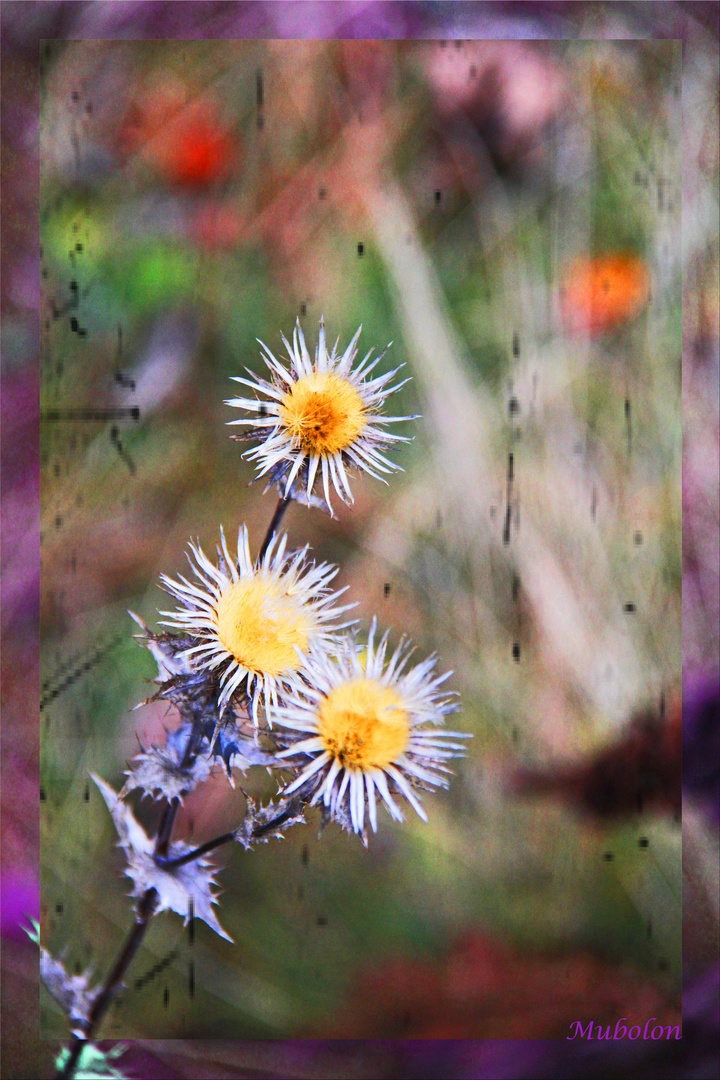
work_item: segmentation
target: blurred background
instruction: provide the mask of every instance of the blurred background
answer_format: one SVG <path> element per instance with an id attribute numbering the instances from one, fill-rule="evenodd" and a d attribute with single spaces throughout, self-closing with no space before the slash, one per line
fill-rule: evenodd
<path id="1" fill-rule="evenodd" d="M 361 348 L 392 346 L 383 364 L 412 375 L 390 411 L 423 417 L 401 429 L 415 440 L 393 456 L 406 470 L 387 487 L 357 476 L 354 508 L 339 507 L 337 519 L 294 505 L 285 518 L 291 542 L 337 564 L 362 617 L 411 635 L 423 654 L 436 650 L 463 707 L 454 725 L 474 736 L 447 793 L 425 797 L 430 822 L 382 823 L 368 850 L 332 826 L 318 839 L 318 820 L 292 830 L 285 843 L 222 856 L 220 919 L 235 945 L 165 914 L 154 922 L 104 1034 L 138 1040 L 126 1059 L 136 1075 L 198 1075 L 201 1040 L 213 1040 L 205 1075 L 475 1076 L 559 1075 L 553 1043 L 446 1043 L 442 1051 L 349 1043 L 343 1054 L 316 1040 L 564 1040 L 575 1020 L 679 1023 L 684 962 L 686 1033 L 705 1056 L 717 981 L 717 768 L 718 534 L 717 34 L 704 5 L 664 5 L 668 40 L 620 40 L 652 35 L 655 5 L 214 5 L 213 40 L 65 40 L 61 38 L 193 37 L 193 5 L 7 5 L 2 13 L 15 67 L 4 66 L 4 174 L 13 199 L 4 224 L 3 344 L 4 656 L 4 759 L 13 879 L 3 872 L 3 931 L 16 947 L 19 986 L 28 946 L 15 941 L 21 916 L 39 908 L 45 945 L 72 969 L 106 972 L 132 918 L 112 825 L 88 771 L 119 787 L 129 758 L 177 721 L 163 704 L 132 709 L 152 692 L 153 660 L 133 641 L 129 607 L 153 626 L 166 601 L 157 575 L 180 573 L 190 537 L 213 550 L 221 523 L 231 535 L 245 521 L 257 549 L 275 505 L 228 437 L 230 375 L 262 371 L 257 337 L 278 353 L 297 316 L 313 346 L 320 314 L 342 347 L 362 322 Z M 188 798 L 177 829 L 199 843 L 241 820 L 245 800 L 219 775 Z M 681 1075 L 682 1063 L 655 1046 L 588 1047 L 574 1074 L 606 1074 L 611 1053 L 629 1074 Z M 40 895 L 34 871 L 38 696 L 27 675 L 40 603 Z M 27 159 L 40 147 L 40 262 L 33 256 Z M 283 1061 L 218 1041 L 311 1039 Z M 64 1018 L 44 992 L 39 1002 L 42 1037 L 63 1038 Z M 35 400 L 40 383 L 40 518 L 36 520 Z M 271 796 L 273 782 L 261 770 L 239 781 L 254 796 Z M 680 740 L 685 740 L 685 791 L 681 818 Z M 39 126 L 27 90 L 38 78 Z M 42 38 L 39 69 L 26 41 Z M 344 40 L 279 40 L 310 33 Z M 14 1048 L 20 1076 L 29 1050 Z"/>

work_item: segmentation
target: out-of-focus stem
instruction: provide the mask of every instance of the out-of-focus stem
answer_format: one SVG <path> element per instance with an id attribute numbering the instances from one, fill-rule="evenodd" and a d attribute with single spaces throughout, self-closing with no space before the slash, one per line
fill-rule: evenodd
<path id="1" fill-rule="evenodd" d="M 176 796 L 166 806 L 161 819 L 155 845 L 155 856 L 164 857 L 167 853 L 174 823 L 180 806 L 180 799 Z M 203 736 L 194 725 L 186 746 L 180 766 L 181 770 L 188 767 L 193 761 Z"/>
<path id="2" fill-rule="evenodd" d="M 273 537 L 276 532 L 287 507 L 292 500 L 292 496 L 280 497 L 259 552 L 258 559 L 258 563 L 261 563 L 264 556 Z"/>
<path id="3" fill-rule="evenodd" d="M 119 954 L 114 966 L 108 975 L 102 988 L 95 997 L 83 1035 L 74 1035 L 69 1047 L 69 1056 L 58 1076 L 58 1080 L 71 1080 L 85 1044 L 92 1039 L 113 999 L 121 987 L 124 975 L 139 949 L 157 905 L 158 894 L 153 887 L 143 893 L 138 903 L 135 922 Z M 174 798 L 166 805 L 161 818 L 155 842 L 155 856 L 162 858 L 167 852 L 175 820 L 180 804 L 180 798 Z M 181 767 L 189 766 L 196 754 L 203 735 L 194 725 L 183 755 Z"/>
<path id="4" fill-rule="evenodd" d="M 58 1080 L 70 1080 L 74 1073 L 84 1046 L 92 1038 L 104 1015 L 116 994 L 121 987 L 123 977 L 141 944 L 156 907 L 158 895 L 154 888 L 150 888 L 141 897 L 138 905 L 135 923 L 103 987 L 95 998 L 82 1036 L 74 1035 L 69 1048 L 69 1055 L 61 1072 L 58 1073 Z"/>
<path id="5" fill-rule="evenodd" d="M 69 1055 L 61 1071 L 57 1073 L 58 1080 L 71 1080 L 77 1067 L 83 1048 L 93 1037 L 113 999 L 121 987 L 123 977 L 140 947 L 157 904 L 158 894 L 154 888 L 150 888 L 141 897 L 138 904 L 135 922 L 107 979 L 95 998 L 82 1035 L 74 1035 L 69 1047 Z M 180 805 L 180 800 L 177 796 L 166 804 L 159 825 L 155 843 L 155 855 L 159 865 L 167 869 L 175 868 L 191 862 L 217 847 L 234 839 L 235 833 L 226 833 L 173 860 L 166 859 L 174 824 Z M 291 500 L 289 496 L 279 499 L 260 550 L 257 562 L 261 562 Z M 181 763 L 181 768 L 189 766 L 196 755 L 203 737 L 202 733 L 194 724 Z M 286 820 L 289 814 L 286 810 L 277 819 L 258 828 L 256 832 L 258 836 Z"/>

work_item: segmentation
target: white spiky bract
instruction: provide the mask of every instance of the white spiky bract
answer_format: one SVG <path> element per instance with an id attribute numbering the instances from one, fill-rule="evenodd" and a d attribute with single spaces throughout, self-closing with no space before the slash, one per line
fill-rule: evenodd
<path id="1" fill-rule="evenodd" d="M 294 329 L 292 345 L 281 335 L 289 360 L 289 371 L 258 338 L 264 352 L 263 357 L 273 376 L 270 382 L 246 369 L 250 378 L 233 377 L 235 381 L 250 387 L 259 397 L 229 399 L 225 404 L 260 415 L 252 418 L 229 421 L 229 425 L 245 425 L 252 428 L 251 436 L 261 440 L 243 455 L 257 464 L 259 476 L 270 474 L 284 495 L 290 495 L 296 480 L 310 499 L 316 478 L 320 472 L 325 500 L 331 513 L 330 483 L 345 504 L 354 502 L 345 466 L 354 466 L 378 479 L 401 468 L 380 453 L 392 443 L 409 442 L 409 438 L 383 431 L 381 425 L 415 419 L 415 416 L 384 416 L 378 411 L 387 397 L 401 388 L 407 379 L 392 387 L 387 385 L 401 367 L 372 379 L 367 378 L 386 352 L 371 360 L 374 347 L 353 371 L 360 326 L 342 355 L 337 355 L 338 341 L 328 353 L 324 324 L 321 317 L 318 344 L 312 361 L 298 320 Z M 313 416 L 295 417 L 296 425 L 292 431 L 287 421 L 288 404 L 303 393 L 309 410 L 317 418 L 320 408 L 326 409 L 322 422 L 335 425 L 336 434 L 345 422 L 344 435 L 326 441 L 325 449 L 320 452 L 311 447 Z M 297 431 L 308 432 L 304 445 Z M 350 407 L 353 415 L 349 424 L 347 412 Z"/>
<path id="2" fill-rule="evenodd" d="M 336 606 L 336 601 L 346 590 L 331 591 L 329 585 L 339 569 L 327 563 L 316 564 L 306 558 L 308 547 L 286 555 L 287 535 L 273 537 L 261 561 L 256 566 L 250 558 L 247 529 L 243 524 L 238 534 L 236 559 L 230 555 L 222 528 L 217 566 L 207 557 L 198 543 L 189 545 L 195 562 L 187 556 L 198 582 L 194 584 L 181 576 L 179 582 L 161 574 L 162 586 L 184 606 L 177 612 L 159 612 L 169 618 L 162 625 L 182 630 L 198 641 L 179 655 L 187 658 L 196 670 L 220 671 L 218 704 L 222 711 L 236 692 L 241 691 L 252 701 L 253 719 L 258 724 L 257 708 L 262 693 L 266 710 L 278 703 L 278 693 L 283 691 L 300 660 L 288 631 L 288 622 L 300 627 L 308 645 L 313 640 L 322 647 L 331 641 L 334 632 L 351 624 L 336 622 L 338 616 L 356 605 Z M 292 654 L 292 663 L 284 670 L 265 670 L 242 655 L 237 655 L 219 637 L 219 613 L 222 602 L 239 582 L 257 588 L 257 602 L 252 611 L 258 626 L 257 636 L 260 651 L 271 649 L 277 634 L 277 647 Z"/>
<path id="3" fill-rule="evenodd" d="M 133 881 L 133 897 L 142 897 L 150 887 L 157 891 L 156 912 L 171 910 L 182 916 L 186 924 L 192 914 L 202 920 L 220 936 L 232 942 L 231 938 L 218 922 L 212 906 L 218 902 L 214 876 L 218 869 L 207 858 L 198 858 L 188 864 L 176 867 L 164 867 L 155 860 L 155 844 L 135 818 L 130 808 L 105 781 L 91 772 L 91 777 L 98 788 L 112 816 L 119 838 L 119 845 L 124 849 L 128 864 L 125 872 Z M 169 849 L 168 856 L 170 860 L 181 857 L 192 849 L 186 843 L 176 841 Z"/>
<path id="4" fill-rule="evenodd" d="M 294 733 L 285 738 L 287 748 L 277 755 L 280 759 L 311 758 L 284 792 L 287 796 L 314 779 L 316 787 L 309 804 L 322 801 L 332 814 L 336 809 L 348 812 L 355 833 L 363 833 L 366 810 L 373 831 L 377 830 L 376 793 L 380 795 L 392 818 L 403 821 L 403 814 L 391 795 L 390 787 L 404 796 L 423 821 L 428 819 L 412 788 L 447 787 L 448 760 L 465 752 L 463 744 L 452 740 L 470 738 L 467 734 L 442 730 L 445 716 L 457 708 L 450 696 L 444 696 L 438 689 L 451 673 L 435 676 L 435 656 L 405 671 L 412 650 L 403 638 L 385 666 L 388 631 L 374 649 L 375 619 L 365 648 L 357 643 L 353 632 L 340 638 L 336 655 L 310 648 L 302 679 L 294 680 L 292 691 L 273 713 L 273 723 Z M 408 729 L 403 749 L 381 767 L 349 767 L 340 754 L 329 752 L 320 731 L 323 705 L 340 686 L 361 687 L 370 683 L 375 694 L 392 701 L 379 711 L 403 716 Z M 350 725 L 355 718 L 348 712 Z M 362 757 L 362 745 L 357 754 Z"/>
<path id="5" fill-rule="evenodd" d="M 94 981 L 94 973 L 89 969 L 75 975 L 67 971 L 62 961 L 55 958 L 40 944 L 40 977 L 50 993 L 67 1015 L 71 1023 L 72 1034 L 81 1038 L 85 1035 L 96 990 L 92 985 Z"/>

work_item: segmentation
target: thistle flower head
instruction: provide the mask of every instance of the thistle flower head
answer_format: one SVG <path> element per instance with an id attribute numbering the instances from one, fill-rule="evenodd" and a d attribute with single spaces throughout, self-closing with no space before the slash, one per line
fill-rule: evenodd
<path id="1" fill-rule="evenodd" d="M 335 602 L 344 590 L 333 592 L 329 586 L 338 569 L 326 563 L 316 565 L 306 559 L 307 548 L 285 555 L 287 536 L 274 536 L 259 564 L 254 565 L 249 554 L 247 529 L 244 525 L 239 531 L 236 558 L 230 555 L 222 529 L 217 566 L 206 556 L 199 544 L 190 544 L 194 562 L 188 557 L 198 583 L 192 583 L 181 576 L 178 582 L 161 574 L 162 586 L 183 605 L 175 612 L 159 612 L 171 619 L 162 624 L 188 633 L 195 642 L 181 654 L 197 669 L 219 674 L 219 703 L 221 711 L 235 694 L 252 699 L 253 717 L 257 725 L 257 707 L 262 693 L 266 708 L 277 703 L 277 695 L 301 664 L 301 656 L 312 642 L 324 647 L 338 628 L 337 617 L 353 605 L 337 607 Z"/>
<path id="2" fill-rule="evenodd" d="M 302 680 L 297 677 L 280 707 L 272 710 L 275 724 L 288 730 L 285 749 L 277 755 L 280 759 L 309 758 L 294 781 L 285 790 L 286 796 L 308 784 L 311 790 L 310 805 L 322 800 L 331 813 L 349 817 L 354 832 L 363 832 L 366 811 L 373 831 L 377 829 L 376 792 L 397 821 L 403 816 L 391 793 L 401 793 L 423 820 L 427 819 L 413 788 L 446 786 L 447 760 L 463 752 L 463 745 L 454 740 L 468 737 L 456 732 L 445 732 L 439 726 L 456 705 L 438 689 L 449 675 L 434 676 L 434 656 L 406 671 L 410 653 L 403 640 L 385 666 L 388 632 L 374 649 L 376 624 L 373 620 L 366 651 L 358 645 L 353 634 L 342 637 L 336 655 L 310 647 Z"/>
<path id="3" fill-rule="evenodd" d="M 286 497 L 297 484 L 310 502 L 316 478 L 321 478 L 325 501 L 331 513 L 330 484 L 344 503 L 353 502 L 346 469 L 352 465 L 377 478 L 400 468 L 379 452 L 392 443 L 409 441 L 406 437 L 383 431 L 381 426 L 415 417 L 387 417 L 378 412 L 386 397 L 404 385 L 405 380 L 391 388 L 387 385 L 400 368 L 372 379 L 367 378 L 385 353 L 371 360 L 373 348 L 353 371 L 360 327 L 341 356 L 337 353 L 338 343 L 328 352 L 322 318 L 314 362 L 310 357 L 298 320 L 294 329 L 292 346 L 281 334 L 289 358 L 289 369 L 261 342 L 265 361 L 272 374 L 271 382 L 248 372 L 251 378 L 233 377 L 235 381 L 250 387 L 259 397 L 229 399 L 225 404 L 257 414 L 254 418 L 233 420 L 228 424 L 249 426 L 248 437 L 257 443 L 243 455 L 256 463 L 260 476 L 269 475 Z"/>

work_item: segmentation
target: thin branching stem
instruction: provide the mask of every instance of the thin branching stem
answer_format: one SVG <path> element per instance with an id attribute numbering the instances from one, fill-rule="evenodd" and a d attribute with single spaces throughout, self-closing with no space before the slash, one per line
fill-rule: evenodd
<path id="1" fill-rule="evenodd" d="M 179 798 L 175 797 L 165 806 L 158 830 L 155 847 L 155 855 L 163 858 L 167 853 L 174 824 L 181 803 Z M 195 757 L 202 741 L 203 736 L 196 726 L 193 727 L 184 752 L 180 767 L 182 769 L 189 768 Z"/>
<path id="2" fill-rule="evenodd" d="M 158 892 L 152 887 L 143 893 L 138 902 L 135 921 L 113 967 L 95 998 L 82 1035 L 73 1035 L 69 1048 L 69 1056 L 57 1074 L 57 1080 L 71 1080 L 77 1067 L 83 1048 L 94 1036 L 107 1010 L 120 989 L 126 972 L 141 945 L 157 905 Z M 159 823 L 154 852 L 158 865 L 166 869 L 174 868 L 191 862 L 217 847 L 234 839 L 235 833 L 226 833 L 176 859 L 166 859 L 175 822 L 181 801 L 176 797 L 166 803 Z M 181 768 L 190 768 L 202 743 L 203 735 L 199 725 L 194 724 L 183 755 Z M 273 515 L 260 551 L 259 560 L 263 557 L 291 499 L 281 497 Z M 258 828 L 257 835 L 261 835 L 275 824 L 280 824 L 290 816 L 285 811 L 273 822 Z"/>
<path id="3" fill-rule="evenodd" d="M 292 496 L 280 497 L 259 552 L 258 559 L 258 564 L 261 563 L 270 543 L 278 528 L 286 509 L 292 500 Z"/>
<path id="4" fill-rule="evenodd" d="M 69 1056 L 58 1076 L 58 1080 L 70 1080 L 77 1066 L 84 1045 L 92 1039 L 109 1006 L 121 987 L 123 977 L 139 948 L 143 940 L 156 907 L 158 898 L 156 890 L 152 887 L 142 894 L 138 903 L 135 922 L 119 954 L 115 964 L 94 1000 L 83 1035 L 74 1035 L 69 1048 Z M 155 856 L 160 860 L 166 855 L 175 820 L 180 804 L 180 798 L 174 798 L 165 806 L 159 825 L 155 843 Z M 182 758 L 182 767 L 189 767 L 197 753 L 203 737 L 197 726 L 193 727 Z"/>
<path id="5" fill-rule="evenodd" d="M 171 870 L 186 865 L 199 858 L 218 847 L 235 839 L 235 832 L 229 832 L 208 841 L 183 855 L 172 859 L 166 859 L 161 856 L 157 855 L 156 860 L 157 864 L 164 870 Z"/>
<path id="6" fill-rule="evenodd" d="M 156 907 L 158 895 L 154 888 L 150 888 L 141 897 L 138 904 L 135 923 L 104 985 L 95 998 L 82 1036 L 74 1035 L 69 1047 L 69 1055 L 62 1069 L 58 1074 L 58 1080 L 69 1080 L 73 1076 L 84 1047 L 94 1034 L 110 1004 L 121 987 L 124 975 L 135 956 L 142 942 Z"/>
<path id="7" fill-rule="evenodd" d="M 202 844 L 181 856 L 168 860 L 156 853 L 156 862 L 164 870 L 174 869 L 190 863 L 217 848 L 236 839 L 237 835 L 234 830 L 223 834 Z M 250 834 L 251 839 L 258 839 L 274 829 L 278 828 L 292 816 L 293 811 L 286 809 L 272 819 L 253 828 Z"/>

